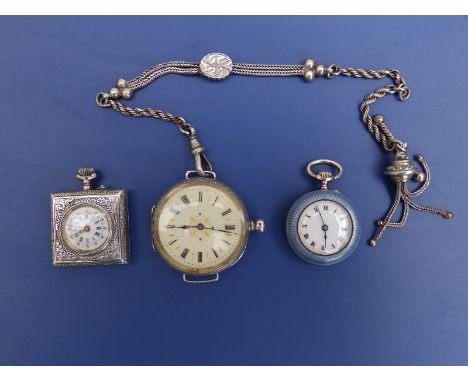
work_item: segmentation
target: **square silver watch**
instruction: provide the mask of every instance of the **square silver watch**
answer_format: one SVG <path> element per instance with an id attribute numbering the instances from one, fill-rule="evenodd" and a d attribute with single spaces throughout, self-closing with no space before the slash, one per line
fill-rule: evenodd
<path id="1" fill-rule="evenodd" d="M 51 225 L 52 247 L 52 261 L 55 266 L 104 265 L 111 264 L 127 264 L 129 259 L 129 251 L 127 191 L 123 189 L 108 189 L 103 186 L 93 189 L 91 181 L 97 177 L 94 168 L 80 168 L 76 177 L 83 182 L 83 189 L 79 191 L 51 193 Z"/>

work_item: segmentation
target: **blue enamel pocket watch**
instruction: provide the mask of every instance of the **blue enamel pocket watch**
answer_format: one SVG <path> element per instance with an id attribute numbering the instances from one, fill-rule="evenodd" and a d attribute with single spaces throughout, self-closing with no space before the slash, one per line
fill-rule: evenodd
<path id="1" fill-rule="evenodd" d="M 321 159 L 310 162 L 307 166 L 307 171 L 310 176 L 321 182 L 321 189 L 307 193 L 299 198 L 290 208 L 286 221 L 286 234 L 290 245 L 297 255 L 309 262 L 319 265 L 329 265 L 337 263 L 347 258 L 355 249 L 359 241 L 361 230 L 359 216 L 349 199 L 337 190 L 329 190 L 327 184 L 339 178 L 343 171 L 341 166 L 336 162 L 329 160 Z M 328 165 L 334 167 L 339 171 L 334 175 L 328 171 L 313 172 L 313 167 L 318 165 Z"/>

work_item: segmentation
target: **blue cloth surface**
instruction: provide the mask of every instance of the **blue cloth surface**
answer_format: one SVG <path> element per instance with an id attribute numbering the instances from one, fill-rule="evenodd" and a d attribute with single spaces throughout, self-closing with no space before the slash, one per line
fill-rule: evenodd
<path id="1" fill-rule="evenodd" d="M 468 280 L 467 223 L 468 19 L 463 17 L 0 17 L 0 180 L 0 364 L 185 365 L 265 364 L 304 365 L 393 365 L 468 364 Z M 262 217 L 268 225 L 265 234 L 251 234 L 245 256 L 215 284 L 189 285 L 152 250 L 149 223 L 151 206 L 194 165 L 186 140 L 171 123 L 147 118 L 129 118 L 95 105 L 95 93 L 109 89 L 119 77 L 132 78 L 152 65 L 169 60 L 197 60 L 213 50 L 227 53 L 235 62 L 300 64 L 309 56 L 321 63 L 354 67 L 399 69 L 412 89 L 412 97 L 405 103 L 390 95 L 371 107 L 372 114 L 382 113 L 397 138 L 409 142 L 409 154 L 424 153 L 432 171 L 432 184 L 416 201 L 453 210 L 453 221 L 412 210 L 403 230 L 388 230 L 375 249 L 366 244 L 393 198 L 394 186 L 382 173 L 392 157 L 377 144 L 361 122 L 358 107 L 366 95 L 391 81 L 341 78 L 305 82 L 300 78 L 258 78 L 233 76 L 218 84 L 196 76 L 165 76 L 138 93 L 128 104 L 143 107 L 155 107 L 181 115 L 196 127 L 220 180 L 230 185 L 243 198 L 252 218 Z M 50 260 L 49 192 L 75 190 L 81 186 L 74 178 L 78 167 L 94 166 L 101 174 L 100 183 L 129 190 L 131 263 L 122 267 L 53 268 Z M 295 200 L 318 185 L 306 176 L 305 166 L 310 160 L 324 157 L 340 162 L 345 173 L 334 185 L 352 200 L 361 215 L 362 235 L 358 248 L 348 260 L 327 268 L 303 262 L 289 247 L 283 230 L 286 213 Z"/>

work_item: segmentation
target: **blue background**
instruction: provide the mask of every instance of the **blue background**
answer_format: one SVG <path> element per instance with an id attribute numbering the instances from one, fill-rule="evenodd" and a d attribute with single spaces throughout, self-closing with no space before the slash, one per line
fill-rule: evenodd
<path id="1" fill-rule="evenodd" d="M 0 364 L 254 364 L 347 365 L 468 364 L 468 279 L 466 177 L 467 150 L 468 18 L 384 17 L 307 17 L 273 18 L 137 17 L 115 18 L 94 17 L 24 18 L 0 18 L 0 101 L 0 207 Z M 118 77 L 132 78 L 151 65 L 173 59 L 196 61 L 211 51 L 225 52 L 238 62 L 265 63 L 301 63 L 309 56 L 324 64 L 372 68 L 399 68 L 412 89 L 412 98 L 405 104 L 390 96 L 372 107 L 372 113 L 382 113 L 397 137 L 410 143 L 410 154 L 423 153 L 431 165 L 433 182 L 417 201 L 454 210 L 453 221 L 411 210 L 406 228 L 387 231 L 375 249 L 365 243 L 374 231 L 374 220 L 383 217 L 395 189 L 382 173 L 391 158 L 373 139 L 361 122 L 358 107 L 365 95 L 390 81 L 340 78 L 306 83 L 300 78 L 251 78 L 234 76 L 219 84 L 197 77 L 165 76 L 135 95 L 131 105 L 158 107 L 186 117 L 197 129 L 220 180 L 232 186 L 243 197 L 252 217 L 263 217 L 269 226 L 264 234 L 252 234 L 245 256 L 236 266 L 221 274 L 220 283 L 196 286 L 182 283 L 181 275 L 166 265 L 152 250 L 149 229 L 150 210 L 154 202 L 194 164 L 185 139 L 172 124 L 151 119 L 128 118 L 94 104 L 95 92 L 108 90 Z M 102 184 L 129 189 L 131 264 L 126 266 L 75 268 L 53 268 L 50 257 L 49 192 L 78 189 L 75 172 L 81 166 L 94 166 L 100 171 Z M 354 254 L 344 262 L 330 267 L 313 266 L 298 258 L 288 246 L 283 230 L 285 216 L 294 199 L 317 186 L 305 174 L 306 162 L 323 156 L 342 163 L 345 174 L 336 184 L 360 210 L 363 227 L 361 242 Z"/>

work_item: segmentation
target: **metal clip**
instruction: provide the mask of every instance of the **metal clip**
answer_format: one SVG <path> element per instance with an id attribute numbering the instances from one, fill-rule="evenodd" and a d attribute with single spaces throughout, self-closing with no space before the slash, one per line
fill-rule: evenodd
<path id="1" fill-rule="evenodd" d="M 196 135 L 196 131 L 194 127 L 189 124 L 181 117 L 176 117 L 176 121 L 175 121 L 179 128 L 180 132 L 184 134 L 188 137 L 191 150 L 193 156 L 195 161 L 195 169 L 198 175 L 204 177 L 213 176 L 214 172 L 211 164 L 204 153 L 205 150 L 203 145 L 199 141 Z"/>
<path id="2" fill-rule="evenodd" d="M 200 176 L 208 176 L 205 172 L 213 172 L 211 164 L 204 153 L 204 148 L 199 141 L 195 134 L 190 136 L 189 137 L 189 141 L 192 153 L 194 157 L 195 161 L 195 169 Z"/>

